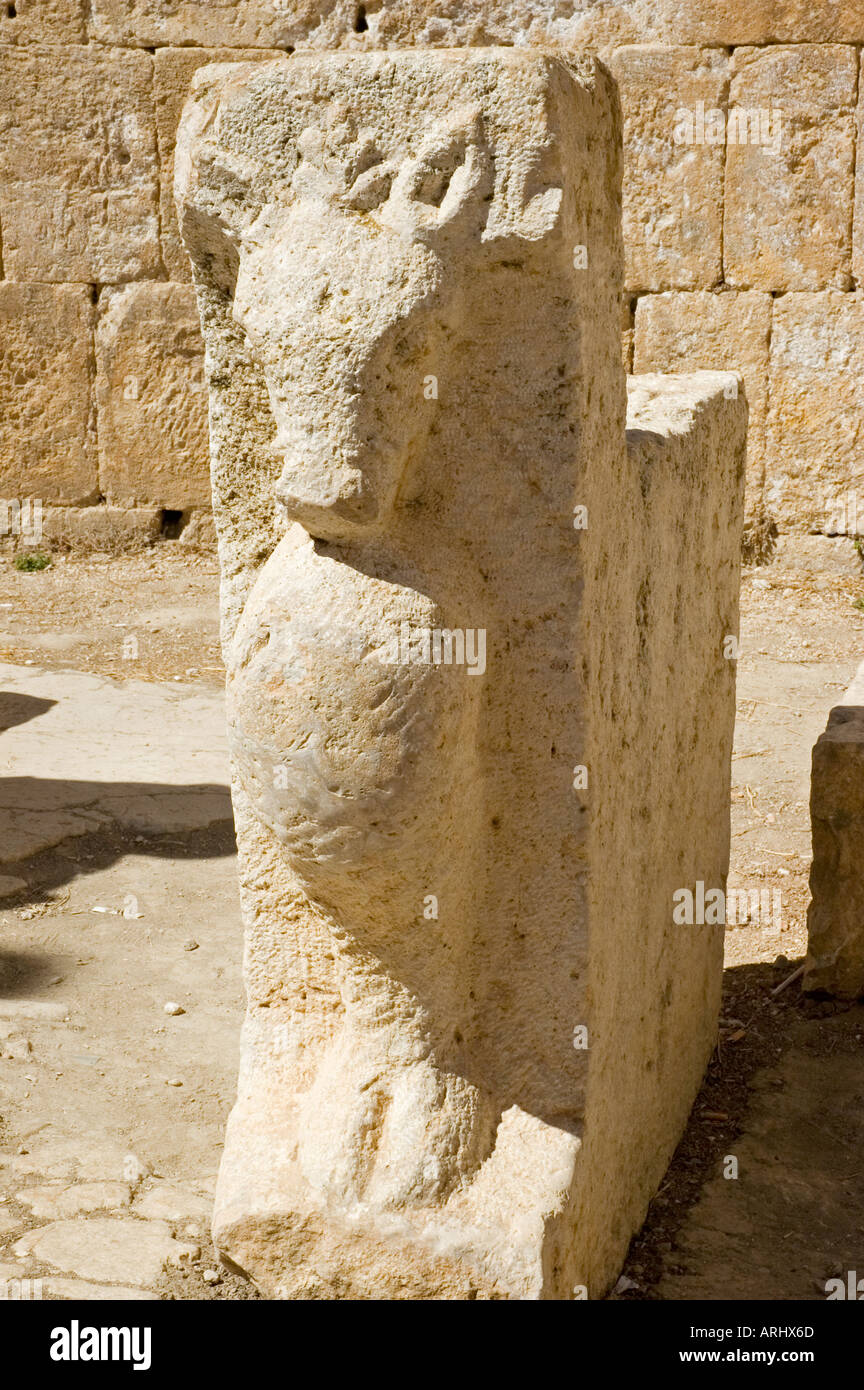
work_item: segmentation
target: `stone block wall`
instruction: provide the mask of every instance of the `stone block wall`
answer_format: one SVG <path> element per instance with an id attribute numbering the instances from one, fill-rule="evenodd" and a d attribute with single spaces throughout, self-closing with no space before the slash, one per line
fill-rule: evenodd
<path id="1" fill-rule="evenodd" d="M 861 0 L 578 0 L 368 0 L 30 0 L 0 0 L 0 496 L 40 496 L 48 509 L 106 506 L 116 510 L 122 534 L 150 536 L 161 512 L 207 508 L 209 483 L 200 341 L 188 263 L 177 232 L 172 193 L 174 135 L 190 77 L 205 62 L 268 59 L 296 48 L 516 44 L 588 45 L 599 52 L 618 79 L 625 119 L 624 226 L 628 262 L 622 333 L 627 365 L 638 372 L 734 367 L 743 374 L 751 409 L 747 510 L 752 529 L 776 523 L 781 531 L 858 532 L 864 529 L 861 350 L 864 344 L 864 159 L 860 76 L 864 10 Z"/>

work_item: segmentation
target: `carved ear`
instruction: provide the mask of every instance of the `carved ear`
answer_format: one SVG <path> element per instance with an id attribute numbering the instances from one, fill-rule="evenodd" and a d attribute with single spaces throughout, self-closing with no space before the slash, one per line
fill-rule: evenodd
<path id="1" fill-rule="evenodd" d="M 463 108 L 444 123 L 432 129 L 425 138 L 416 156 L 405 162 L 394 181 L 390 196 L 382 210 L 382 219 L 407 235 L 426 240 L 456 229 L 467 233 L 474 222 L 481 233 L 491 189 L 491 163 L 484 140 L 481 117 L 477 108 Z"/>

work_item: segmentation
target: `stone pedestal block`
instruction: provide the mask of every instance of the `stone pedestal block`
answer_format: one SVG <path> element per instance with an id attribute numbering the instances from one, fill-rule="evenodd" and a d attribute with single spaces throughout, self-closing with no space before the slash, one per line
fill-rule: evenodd
<path id="1" fill-rule="evenodd" d="M 613 83 L 593 60 L 513 49 L 293 56 L 292 61 L 201 69 L 184 113 L 176 154 L 179 222 L 194 268 L 207 350 L 214 488 L 248 992 L 240 1081 L 218 1186 L 214 1232 L 219 1249 L 272 1297 L 557 1299 L 601 1295 L 613 1279 L 678 1139 L 714 1041 L 721 972 L 720 929 L 675 924 L 673 894 L 701 879 L 721 886 L 726 871 L 734 673 L 727 638 L 736 631 L 746 412 L 724 373 L 640 380 L 633 389 L 629 437 L 621 353 L 620 117 Z"/>
<path id="2" fill-rule="evenodd" d="M 813 749 L 810 802 L 813 855 L 810 876 L 811 901 L 808 912 L 808 954 L 803 986 L 808 992 L 823 992 L 849 1000 L 864 996 L 864 889 L 860 870 L 864 851 L 864 663 L 840 703 L 830 713 L 828 724 Z"/>
<path id="3" fill-rule="evenodd" d="M 772 302 L 767 292 L 688 292 L 641 296 L 635 315 L 634 370 L 638 373 L 653 371 L 686 371 L 719 368 L 742 373 L 749 410 L 748 425 L 746 515 L 751 522 L 758 518 L 763 508 L 768 367 Z"/>

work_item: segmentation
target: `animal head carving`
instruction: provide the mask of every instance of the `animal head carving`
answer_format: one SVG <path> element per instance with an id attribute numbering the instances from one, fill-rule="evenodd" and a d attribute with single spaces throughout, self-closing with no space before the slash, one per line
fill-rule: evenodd
<path id="1" fill-rule="evenodd" d="M 519 207 L 519 227 L 494 212 L 494 158 L 488 147 L 479 108 L 467 104 L 430 127 L 412 154 L 389 155 L 374 131 L 354 125 L 349 111 L 333 106 L 327 128 L 308 127 L 297 137 L 298 160 L 288 176 L 265 178 L 247 162 L 219 148 L 203 124 L 196 158 L 178 171 L 178 197 L 185 215 L 207 222 L 193 229 L 193 240 L 209 254 L 211 272 L 233 283 L 233 312 L 263 373 L 275 427 L 273 445 L 282 466 L 276 493 L 288 515 L 321 539 L 344 539 L 384 524 L 413 456 L 422 450 L 436 406 L 424 391 L 424 381 L 439 374 L 439 348 L 459 327 L 461 277 L 475 268 L 487 242 L 516 235 L 537 241 L 558 223 L 561 189 L 547 188 Z"/>

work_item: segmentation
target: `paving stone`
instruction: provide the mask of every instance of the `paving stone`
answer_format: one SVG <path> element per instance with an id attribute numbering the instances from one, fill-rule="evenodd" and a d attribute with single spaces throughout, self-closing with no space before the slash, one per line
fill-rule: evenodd
<path id="1" fill-rule="evenodd" d="M 193 1244 L 175 1241 L 166 1222 L 92 1217 L 88 1220 L 67 1220 L 59 1221 L 30 1232 L 17 1242 L 13 1250 L 18 1257 L 31 1256 L 42 1263 L 91 1281 L 146 1286 L 155 1283 L 166 1265 L 177 1265 L 196 1256 L 198 1250 Z"/>
<path id="2" fill-rule="evenodd" d="M 158 1218 L 173 1222 L 188 1220 L 199 1222 L 207 1222 L 211 1218 L 213 1203 L 205 1198 L 180 1187 L 166 1184 L 160 1184 L 137 1198 L 134 1209 L 137 1214 L 150 1218 Z"/>
<path id="3" fill-rule="evenodd" d="M 89 673 L 68 671 L 37 672 L 7 665 L 0 667 L 4 688 L 51 700 L 51 707 L 36 721 L 9 730 L 3 735 L 7 774 L 0 784 L 0 859 L 10 864 L 70 838 L 113 823 L 136 832 L 192 829 L 230 819 L 223 701 L 219 695 L 179 684 L 168 688 L 141 681 L 115 681 Z M 100 780 L 81 780 L 80 747 L 85 746 Z M 114 1171 L 87 1174 L 94 1177 L 122 1176 L 122 1151 Z M 10 1016 L 16 1005 L 0 1000 L 0 1018 Z"/>
<path id="4" fill-rule="evenodd" d="M 131 1191 L 127 1184 L 116 1182 L 95 1182 L 70 1186 L 54 1185 L 21 1189 L 16 1195 L 21 1203 L 30 1206 L 34 1217 L 41 1219 L 53 1219 L 70 1218 L 84 1213 L 128 1207 L 131 1201 Z"/>

